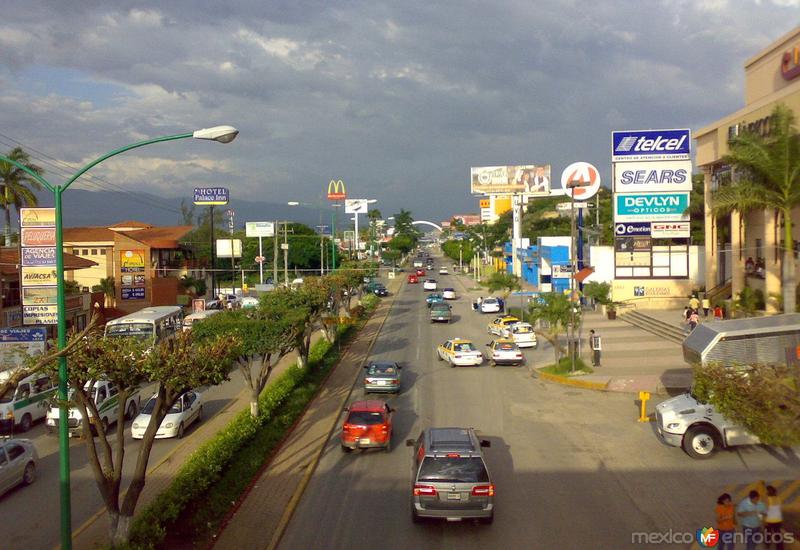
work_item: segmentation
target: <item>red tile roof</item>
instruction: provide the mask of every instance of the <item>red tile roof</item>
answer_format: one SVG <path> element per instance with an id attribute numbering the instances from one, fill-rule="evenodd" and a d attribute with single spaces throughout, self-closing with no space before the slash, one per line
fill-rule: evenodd
<path id="1" fill-rule="evenodd" d="M 109 242 L 113 243 L 115 232 L 105 227 L 72 227 L 63 229 L 63 238 L 64 242 L 75 242 L 79 243 L 86 242 Z"/>
<path id="2" fill-rule="evenodd" d="M 144 229 L 154 227 L 151 225 L 146 223 L 133 220 L 126 220 L 128 221 L 123 221 L 113 225 L 107 226 L 110 228 L 140 228 Z"/>
<path id="3" fill-rule="evenodd" d="M 180 244 L 179 240 L 194 229 L 192 226 L 171 226 L 167 227 L 155 227 L 128 232 L 122 232 L 125 236 L 143 243 L 153 248 L 168 249 L 174 249 L 179 248 Z"/>

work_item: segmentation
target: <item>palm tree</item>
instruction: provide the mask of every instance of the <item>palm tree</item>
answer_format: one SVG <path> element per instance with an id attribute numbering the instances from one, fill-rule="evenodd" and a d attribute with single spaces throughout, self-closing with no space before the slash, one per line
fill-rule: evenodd
<path id="1" fill-rule="evenodd" d="M 39 202 L 33 191 L 41 190 L 42 186 L 39 182 L 27 173 L 9 162 L 0 161 L 0 208 L 5 209 L 5 246 L 11 246 L 11 207 L 15 208 L 18 215 L 20 208 L 28 206 L 36 206 Z M 42 174 L 44 170 L 30 162 L 30 156 L 20 147 L 15 147 L 8 153 L 7 157 L 23 165 L 32 171 Z"/>
<path id="2" fill-rule="evenodd" d="M 737 168 L 737 181 L 716 191 L 712 199 L 712 211 L 717 215 L 738 211 L 742 213 L 757 209 L 775 210 L 783 224 L 782 293 L 785 312 L 794 312 L 796 308 L 796 282 L 792 232 L 792 209 L 800 204 L 800 136 L 795 125 L 794 113 L 783 104 L 775 107 L 770 119 L 769 134 L 765 137 L 749 131 L 733 139 L 730 145 L 730 151 L 724 161 Z"/>
<path id="3" fill-rule="evenodd" d="M 529 305 L 530 317 L 531 321 L 545 321 L 549 328 L 548 332 L 537 332 L 547 339 L 553 347 L 555 356 L 555 365 L 559 366 L 560 355 L 563 349 L 559 341 L 560 334 L 565 331 L 572 321 L 572 304 L 567 295 L 560 293 L 554 293 L 543 293 Z"/>

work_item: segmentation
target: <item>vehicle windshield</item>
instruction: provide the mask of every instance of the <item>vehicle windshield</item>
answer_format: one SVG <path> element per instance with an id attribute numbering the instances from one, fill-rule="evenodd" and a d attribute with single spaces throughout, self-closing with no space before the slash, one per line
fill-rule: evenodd
<path id="1" fill-rule="evenodd" d="M 485 304 L 496 304 L 498 303 L 496 299 L 492 298 L 485 298 L 482 303 Z"/>
<path id="2" fill-rule="evenodd" d="M 0 403 L 8 403 L 12 402 L 15 392 L 16 388 L 14 387 L 10 387 L 1 395 L 0 396 Z"/>
<path id="3" fill-rule="evenodd" d="M 151 415 L 154 409 L 156 402 L 156 398 L 151 398 L 144 406 L 141 410 L 141 413 L 144 414 Z M 175 413 L 179 413 L 182 411 L 181 400 L 179 399 L 173 405 L 168 412 L 168 414 Z"/>
<path id="4" fill-rule="evenodd" d="M 475 351 L 475 346 L 471 343 L 459 343 L 454 346 L 455 351 L 462 352 Z"/>
<path id="5" fill-rule="evenodd" d="M 351 411 L 348 417 L 346 423 L 356 425 L 375 425 L 383 423 L 383 416 L 381 412 L 373 411 Z"/>
<path id="6" fill-rule="evenodd" d="M 489 481 L 489 476 L 482 459 L 478 457 L 426 457 L 421 466 L 418 478 L 419 481 L 460 483 L 483 483 Z"/>
<path id="7" fill-rule="evenodd" d="M 506 319 L 502 321 L 502 324 L 507 325 L 515 324 L 519 322 L 518 319 Z"/>
<path id="8" fill-rule="evenodd" d="M 395 376 L 397 373 L 397 367 L 393 364 L 378 363 L 370 365 L 368 371 L 368 375 L 375 376 L 373 375 L 382 376 Z"/>
<path id="9" fill-rule="evenodd" d="M 440 302 L 438 303 L 433 304 L 431 309 L 435 311 L 449 311 L 449 307 L 446 303 Z"/>
<path id="10" fill-rule="evenodd" d="M 532 327 L 524 325 L 518 325 L 513 328 L 514 332 L 518 334 L 528 334 L 532 332 L 534 332 L 533 331 Z"/>
<path id="11" fill-rule="evenodd" d="M 131 337 L 135 337 L 144 340 L 151 339 L 153 335 L 153 325 L 149 323 L 126 323 L 124 324 L 114 324 L 106 326 L 106 336 L 116 337 L 120 336 Z"/>

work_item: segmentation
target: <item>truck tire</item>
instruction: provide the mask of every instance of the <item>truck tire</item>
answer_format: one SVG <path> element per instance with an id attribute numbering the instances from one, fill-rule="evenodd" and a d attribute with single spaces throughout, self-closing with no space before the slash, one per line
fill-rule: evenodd
<path id="1" fill-rule="evenodd" d="M 129 420 L 133 420 L 137 415 L 138 409 L 136 403 L 132 400 L 131 400 L 128 405 L 126 412 L 126 419 Z"/>
<path id="2" fill-rule="evenodd" d="M 711 458 L 720 445 L 718 436 L 715 430 L 709 427 L 700 425 L 690 428 L 683 437 L 682 448 L 689 456 L 695 459 L 706 459 Z"/>
<path id="3" fill-rule="evenodd" d="M 26 432 L 31 429 L 32 425 L 32 419 L 31 414 L 25 413 L 22 418 L 19 425 L 20 432 Z"/>

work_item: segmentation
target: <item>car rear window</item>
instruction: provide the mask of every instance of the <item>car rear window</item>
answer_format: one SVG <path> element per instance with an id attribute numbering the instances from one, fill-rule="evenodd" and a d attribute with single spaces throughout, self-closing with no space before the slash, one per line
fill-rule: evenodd
<path id="1" fill-rule="evenodd" d="M 496 299 L 490 298 L 485 298 L 482 303 L 485 304 L 496 304 L 498 303 Z"/>
<path id="2" fill-rule="evenodd" d="M 463 483 L 481 483 L 489 481 L 489 476 L 482 459 L 478 457 L 426 457 L 421 466 L 418 477 L 419 481 Z"/>
<path id="3" fill-rule="evenodd" d="M 533 328 L 529 326 L 520 325 L 513 327 L 513 331 L 518 334 L 528 334 L 532 332 L 533 332 Z"/>
<path id="4" fill-rule="evenodd" d="M 461 352 L 474 351 L 475 349 L 474 345 L 471 343 L 461 343 L 455 345 L 455 351 Z"/>
<path id="5" fill-rule="evenodd" d="M 382 364 L 372 364 L 368 370 L 368 375 L 392 375 L 396 374 L 396 368 L 394 365 Z"/>
<path id="6" fill-rule="evenodd" d="M 359 425 L 374 425 L 383 423 L 383 416 L 381 412 L 359 411 L 351 411 L 346 422 L 350 424 Z"/>

